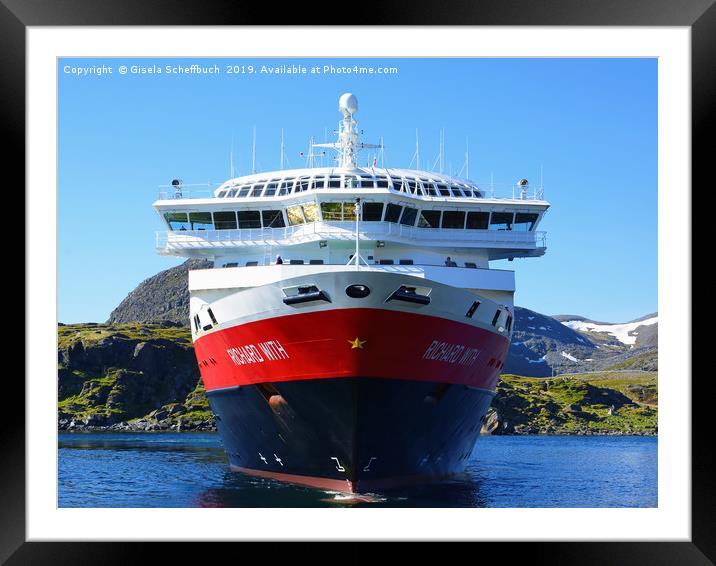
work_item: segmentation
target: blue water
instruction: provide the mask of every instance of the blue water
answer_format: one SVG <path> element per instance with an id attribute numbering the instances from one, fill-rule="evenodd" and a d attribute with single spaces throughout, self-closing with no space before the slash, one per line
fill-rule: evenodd
<path id="1" fill-rule="evenodd" d="M 449 507 L 657 507 L 657 438 L 651 437 L 551 436 L 488 436 L 479 438 L 464 479 L 373 495 L 371 502 L 349 502 L 341 495 L 230 472 L 219 437 L 216 433 L 60 433 L 59 438 L 59 507 L 319 507 L 328 506 Z"/>

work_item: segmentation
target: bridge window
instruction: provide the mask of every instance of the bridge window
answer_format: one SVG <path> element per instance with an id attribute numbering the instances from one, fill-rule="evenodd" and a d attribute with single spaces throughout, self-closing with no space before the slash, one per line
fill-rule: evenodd
<path id="1" fill-rule="evenodd" d="M 354 202 L 343 202 L 343 221 L 356 221 L 356 206 Z"/>
<path id="2" fill-rule="evenodd" d="M 460 187 L 456 186 L 451 186 L 450 189 L 454 197 L 462 197 L 463 195 L 461 191 Z"/>
<path id="3" fill-rule="evenodd" d="M 439 192 L 441 196 L 450 196 L 450 194 L 449 190 L 447 186 L 440 183 L 437 187 Z"/>
<path id="4" fill-rule="evenodd" d="M 318 178 L 313 181 L 312 189 L 320 189 L 325 188 L 325 179 L 323 178 Z"/>
<path id="5" fill-rule="evenodd" d="M 399 191 L 404 191 L 402 179 L 392 179 L 393 183 L 393 189 L 396 191 L 401 192 Z"/>
<path id="6" fill-rule="evenodd" d="M 471 229 L 488 229 L 489 221 L 489 212 L 476 212 L 472 211 L 467 213 L 467 219 L 466 228 Z"/>
<path id="7" fill-rule="evenodd" d="M 377 181 L 377 187 L 380 188 L 389 188 L 389 182 L 387 178 L 378 178 Z"/>
<path id="8" fill-rule="evenodd" d="M 285 227 L 285 224 L 283 216 L 282 211 L 278 210 L 265 210 L 261 212 L 263 223 L 263 228 L 278 228 Z"/>
<path id="9" fill-rule="evenodd" d="M 441 212 L 438 210 L 422 210 L 418 222 L 418 226 L 426 228 L 439 228 L 440 224 Z"/>
<path id="10" fill-rule="evenodd" d="M 182 212 L 168 212 L 164 213 L 164 217 L 171 230 L 188 230 L 189 226 L 187 216 L 187 214 Z"/>
<path id="11" fill-rule="evenodd" d="M 464 228 L 465 224 L 465 211 L 447 211 L 443 211 L 441 228 L 445 228 L 460 229 Z"/>
<path id="12" fill-rule="evenodd" d="M 301 206 L 293 206 L 287 208 L 287 214 L 288 222 L 290 226 L 302 224 L 305 222 Z"/>
<path id="13" fill-rule="evenodd" d="M 329 180 L 328 184 L 328 188 L 341 188 L 341 179 L 338 177 L 330 177 Z"/>
<path id="14" fill-rule="evenodd" d="M 267 185 L 263 196 L 273 196 L 275 195 L 278 184 L 279 183 L 273 182 Z"/>
<path id="15" fill-rule="evenodd" d="M 212 220 L 210 212 L 193 212 L 189 214 L 189 222 L 191 230 L 213 230 L 213 225 Z"/>
<path id="16" fill-rule="evenodd" d="M 405 207 L 401 216 L 400 220 L 400 224 L 411 226 L 415 224 L 416 219 L 418 210 L 414 208 L 410 207 Z"/>
<path id="17" fill-rule="evenodd" d="M 251 197 L 259 197 L 261 194 L 265 186 L 263 183 L 265 183 L 265 181 L 260 181 L 259 184 L 255 185 L 251 193 Z"/>
<path id="18" fill-rule="evenodd" d="M 238 196 L 239 197 L 246 197 L 249 193 L 251 187 L 249 186 L 242 186 L 240 190 Z"/>
<path id="19" fill-rule="evenodd" d="M 352 176 L 346 176 L 345 179 L 345 187 L 348 188 L 358 188 L 359 184 L 358 177 Z"/>
<path id="20" fill-rule="evenodd" d="M 374 188 L 374 180 L 370 177 L 361 177 L 361 187 L 364 188 Z"/>
<path id="21" fill-rule="evenodd" d="M 519 231 L 529 231 L 533 230 L 538 218 L 538 214 L 534 213 L 516 213 L 515 221 L 514 230 Z"/>
<path id="22" fill-rule="evenodd" d="M 324 221 L 342 221 L 342 203 L 338 202 L 322 202 L 321 207 L 322 217 Z"/>
<path id="23" fill-rule="evenodd" d="M 513 212 L 493 212 L 491 216 L 489 228 L 491 230 L 512 230 L 513 220 Z"/>
<path id="24" fill-rule="evenodd" d="M 293 183 L 293 179 L 289 179 L 291 180 L 285 180 L 280 183 L 278 189 L 278 196 L 283 196 L 288 194 L 290 188 L 292 187 Z"/>
<path id="25" fill-rule="evenodd" d="M 407 184 L 407 192 L 411 194 L 416 194 L 417 190 L 417 182 L 413 181 L 408 181 Z M 405 190 L 405 183 L 403 186 Z"/>
<path id="26" fill-rule="evenodd" d="M 310 179 L 306 178 L 300 178 L 296 184 L 296 186 L 294 192 L 302 192 L 308 190 L 310 187 Z"/>
<path id="27" fill-rule="evenodd" d="M 389 203 L 386 208 L 385 219 L 386 222 L 390 222 L 397 223 L 399 220 L 401 214 L 402 208 L 401 206 L 395 204 Z"/>
<path id="28" fill-rule="evenodd" d="M 232 211 L 224 211 L 220 212 L 214 212 L 214 224 L 216 230 L 222 230 L 237 229 L 237 224 L 236 213 Z"/>
<path id="29" fill-rule="evenodd" d="M 362 219 L 365 221 L 381 221 L 383 212 L 383 203 L 375 202 L 369 202 L 367 203 L 363 203 L 362 212 Z"/>
<path id="30" fill-rule="evenodd" d="M 261 222 L 260 215 L 259 211 L 249 211 L 243 210 L 237 212 L 238 221 L 238 225 L 240 229 L 248 229 L 261 228 Z"/>
<path id="31" fill-rule="evenodd" d="M 319 220 L 318 215 L 318 208 L 316 203 L 305 203 L 302 207 L 303 212 L 306 222 L 315 222 Z"/>

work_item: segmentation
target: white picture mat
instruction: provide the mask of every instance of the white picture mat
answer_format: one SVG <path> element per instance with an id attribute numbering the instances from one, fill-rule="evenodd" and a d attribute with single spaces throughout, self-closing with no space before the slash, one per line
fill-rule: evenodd
<path id="1" fill-rule="evenodd" d="M 691 485 L 690 330 L 691 91 L 689 28 L 448 27 L 430 28 L 430 42 L 425 42 L 425 28 L 311 28 L 311 42 L 304 41 L 306 28 L 248 28 L 217 27 L 27 27 L 27 321 L 26 400 L 27 462 L 27 540 L 56 540 L 382 540 L 690 540 Z M 161 57 L 658 57 L 659 143 L 659 325 L 660 341 L 658 507 L 650 509 L 344 509 L 83 509 L 57 508 L 57 424 L 56 417 L 57 327 L 56 180 L 57 150 L 57 57 Z"/>

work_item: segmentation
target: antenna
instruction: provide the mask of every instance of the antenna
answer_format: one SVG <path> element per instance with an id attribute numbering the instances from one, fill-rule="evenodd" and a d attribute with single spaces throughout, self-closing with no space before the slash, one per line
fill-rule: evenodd
<path id="1" fill-rule="evenodd" d="M 381 135 L 380 141 L 381 161 L 381 168 L 385 168 L 384 161 L 384 140 L 382 136 Z"/>
<path id="2" fill-rule="evenodd" d="M 463 165 L 458 173 L 458 177 L 462 177 L 463 170 L 465 170 L 465 177 L 463 178 L 469 179 L 469 142 L 466 137 L 466 145 L 465 160 Z"/>
<path id="3" fill-rule="evenodd" d="M 420 170 L 420 163 L 419 165 L 420 160 L 419 145 L 419 135 L 417 127 L 416 129 L 416 150 L 415 154 L 416 160 L 416 169 Z"/>
<path id="4" fill-rule="evenodd" d="M 256 172 L 256 128 L 254 125 L 253 129 L 253 133 L 252 154 L 252 173 L 255 174 Z"/>
<path id="5" fill-rule="evenodd" d="M 281 132 L 281 136 L 280 157 L 280 169 L 283 170 L 284 168 L 284 131 L 282 127 Z"/>

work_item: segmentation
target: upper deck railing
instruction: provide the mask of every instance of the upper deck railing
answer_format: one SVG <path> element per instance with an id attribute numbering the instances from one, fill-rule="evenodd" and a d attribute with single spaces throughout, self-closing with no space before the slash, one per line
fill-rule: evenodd
<path id="1" fill-rule="evenodd" d="M 156 233 L 156 245 L 160 253 L 172 253 L 172 250 L 211 249 L 267 245 L 282 246 L 321 240 L 355 240 L 355 222 L 313 222 L 315 223 L 279 228 L 265 228 L 226 230 L 162 231 Z M 368 241 L 388 240 L 424 246 L 449 244 L 453 246 L 466 246 L 480 248 L 504 248 L 533 249 L 546 248 L 546 232 L 538 231 L 524 231 L 424 228 L 387 222 L 365 222 L 360 225 L 359 239 Z"/>
<path id="2" fill-rule="evenodd" d="M 450 194 L 441 194 L 437 191 L 432 195 L 416 189 L 414 193 L 409 190 L 397 190 L 384 187 L 342 187 L 338 188 L 322 187 L 317 189 L 311 186 L 307 191 L 288 192 L 276 191 L 268 197 L 263 190 L 260 196 L 248 190 L 245 194 L 238 190 L 234 196 L 215 196 L 215 192 L 219 185 L 212 188 L 205 187 L 197 188 L 182 187 L 181 189 L 165 188 L 160 188 L 158 192 L 158 200 L 165 201 L 180 201 L 204 199 L 215 199 L 218 203 L 227 199 L 236 200 L 252 200 L 257 198 L 271 202 L 282 198 L 298 196 L 307 192 L 311 193 L 315 190 L 330 191 L 331 196 L 342 193 L 346 193 L 345 197 L 350 197 L 353 192 L 359 191 L 363 194 L 367 191 L 373 190 L 377 193 L 400 195 L 410 197 L 415 197 L 431 201 L 440 201 L 453 200 L 457 198 L 475 201 L 483 200 L 520 201 L 544 201 L 544 190 L 540 187 L 524 189 L 517 185 L 502 184 L 486 188 L 480 187 L 480 192 L 474 191 L 469 195 L 465 192 L 461 193 L 450 191 Z"/>

